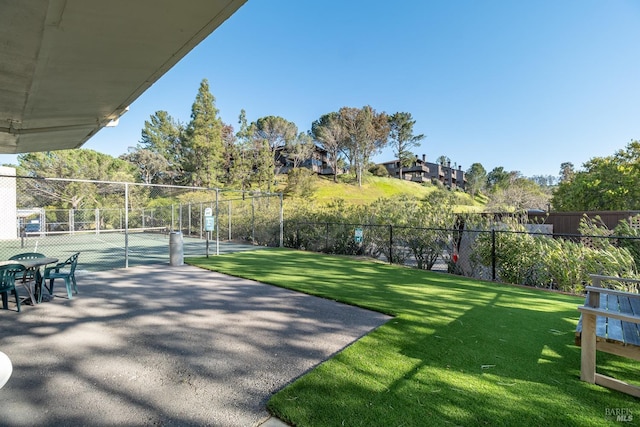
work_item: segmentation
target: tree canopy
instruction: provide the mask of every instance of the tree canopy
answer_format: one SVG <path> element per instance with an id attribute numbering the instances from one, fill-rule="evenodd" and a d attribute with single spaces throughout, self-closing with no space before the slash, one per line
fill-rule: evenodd
<path id="1" fill-rule="evenodd" d="M 311 128 L 311 134 L 317 143 L 327 152 L 328 160 L 333 171 L 334 182 L 337 182 L 338 168 L 338 163 L 341 158 L 343 152 L 346 148 L 345 143 L 346 139 L 344 135 L 344 129 L 341 123 L 339 114 L 335 112 L 322 115 L 319 119 L 313 122 Z"/>
<path id="2" fill-rule="evenodd" d="M 343 129 L 344 147 L 346 155 L 352 168 L 355 172 L 357 181 L 360 186 L 362 185 L 362 177 L 363 171 L 371 156 L 378 152 L 387 145 L 388 141 L 389 131 L 388 116 L 384 112 L 378 113 L 370 106 L 365 106 L 360 109 L 349 107 L 344 107 L 339 110 L 340 123 Z"/>
<path id="3" fill-rule="evenodd" d="M 37 152 L 18 155 L 19 164 L 17 171 L 18 175 L 36 178 L 64 178 L 78 180 L 92 180 L 122 182 L 135 182 L 135 167 L 127 161 L 120 159 L 88 149 L 77 149 L 46 152 Z M 78 209 L 87 204 L 92 207 L 101 205 L 103 199 L 116 189 L 109 186 L 97 186 L 93 183 L 81 181 L 65 182 L 50 180 L 33 179 L 24 181 L 31 190 L 27 192 L 22 192 L 23 197 L 30 199 L 20 201 L 21 206 L 55 206 L 72 209 Z"/>
<path id="4" fill-rule="evenodd" d="M 421 141 L 426 137 L 422 134 L 416 135 L 413 134 L 413 128 L 416 122 L 408 112 L 398 112 L 388 117 L 389 129 L 389 137 L 394 150 L 394 154 L 398 159 L 400 163 L 399 178 L 402 179 L 402 168 L 410 166 L 414 158 L 411 149 L 419 146 Z"/>
<path id="5" fill-rule="evenodd" d="M 487 184 L 487 173 L 485 169 L 481 163 L 473 163 L 467 171 L 466 170 L 467 186 L 468 192 L 473 196 L 474 196 L 484 190 Z"/>
<path id="6" fill-rule="evenodd" d="M 553 193 L 552 204 L 555 210 L 562 211 L 630 210 L 640 210 L 640 142 L 633 140 L 624 148 L 607 157 L 595 157 L 583 164 L 584 170 L 573 172 L 567 179 L 563 179 Z"/>

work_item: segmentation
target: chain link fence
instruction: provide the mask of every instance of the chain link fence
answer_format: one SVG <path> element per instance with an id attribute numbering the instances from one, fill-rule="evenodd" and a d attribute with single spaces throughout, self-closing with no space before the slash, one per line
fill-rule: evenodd
<path id="1" fill-rule="evenodd" d="M 79 268 L 89 270 L 99 270 L 154 263 L 165 263 L 169 261 L 170 232 L 182 232 L 184 256 L 200 256 L 219 253 L 220 243 L 269 246 L 280 246 L 282 241 L 282 198 L 280 194 L 228 191 L 219 189 L 50 178 L 35 178 L 0 175 L 0 251 L 0 259 L 5 259 L 22 252 L 38 252 L 64 260 L 73 253 L 81 252 Z M 205 213 L 211 212 L 215 226 L 212 231 L 205 231 Z"/>
<path id="2" fill-rule="evenodd" d="M 589 274 L 598 274 L 637 279 L 640 262 L 640 237 L 630 236 L 567 234 L 556 234 L 537 231 L 517 231 L 496 227 L 490 229 L 476 228 L 460 223 L 460 228 L 446 229 L 364 224 L 294 222 L 286 221 L 284 228 L 284 245 L 291 248 L 335 254 L 367 256 L 387 262 L 417 268 L 450 273 L 486 280 L 553 289 L 579 294 L 590 281 Z M 621 285 L 613 282 L 606 285 L 618 288 L 637 286 L 631 283 Z"/>

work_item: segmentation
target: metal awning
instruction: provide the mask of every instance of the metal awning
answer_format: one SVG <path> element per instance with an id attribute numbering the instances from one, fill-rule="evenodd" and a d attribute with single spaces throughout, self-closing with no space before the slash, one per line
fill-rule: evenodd
<path id="1" fill-rule="evenodd" d="M 33 0 L 0 0 L 0 153 L 18 153 L 78 148 L 103 127 L 119 118 L 133 101 L 244 4 L 246 0 Z"/>

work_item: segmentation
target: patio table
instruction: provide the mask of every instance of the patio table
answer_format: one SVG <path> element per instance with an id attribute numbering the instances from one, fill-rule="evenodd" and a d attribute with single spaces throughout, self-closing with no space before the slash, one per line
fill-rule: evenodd
<path id="1" fill-rule="evenodd" d="M 0 261 L 0 265 L 17 264 L 24 266 L 26 271 L 32 271 L 35 283 L 34 288 L 35 293 L 31 291 L 30 283 L 26 279 L 27 275 L 26 274 L 21 282 L 28 293 L 28 298 L 23 299 L 25 300 L 30 299 L 32 305 L 35 305 L 36 303 L 41 301 L 41 297 L 43 281 L 43 277 L 40 272 L 40 268 L 45 265 L 57 263 L 60 259 L 51 257 L 41 257 L 43 258 L 38 258 L 19 260 L 12 260 Z"/>

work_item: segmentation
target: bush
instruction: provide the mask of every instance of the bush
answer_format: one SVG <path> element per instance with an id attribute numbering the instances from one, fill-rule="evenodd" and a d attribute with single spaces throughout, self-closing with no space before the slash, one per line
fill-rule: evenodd
<path id="1" fill-rule="evenodd" d="M 373 176 L 382 177 L 386 177 L 390 176 L 388 171 L 386 167 L 381 164 L 371 166 L 368 170 Z"/>
<path id="2" fill-rule="evenodd" d="M 287 184 L 283 192 L 288 196 L 296 196 L 304 198 L 307 198 L 312 196 L 315 190 L 315 173 L 309 169 L 303 168 L 297 168 L 289 171 L 287 175 Z"/>
<path id="3" fill-rule="evenodd" d="M 637 271 L 640 264 L 640 229 L 631 226 L 631 222 L 636 223 L 640 222 L 640 215 L 632 218 L 628 221 L 621 221 L 614 229 L 614 234 L 617 236 L 622 236 L 628 238 L 618 239 L 618 246 L 629 251 L 635 262 L 636 270 Z"/>
<path id="4" fill-rule="evenodd" d="M 513 223 L 508 225 L 503 223 L 503 230 L 496 231 L 495 245 L 496 263 L 496 275 L 498 280 L 509 283 L 536 286 L 540 284 L 538 268 L 539 252 L 541 244 L 537 239 L 526 233 L 522 225 Z M 485 232 L 480 234 L 476 240 L 476 247 L 472 255 L 472 260 L 486 266 L 492 266 L 493 246 L 492 233 Z"/>

